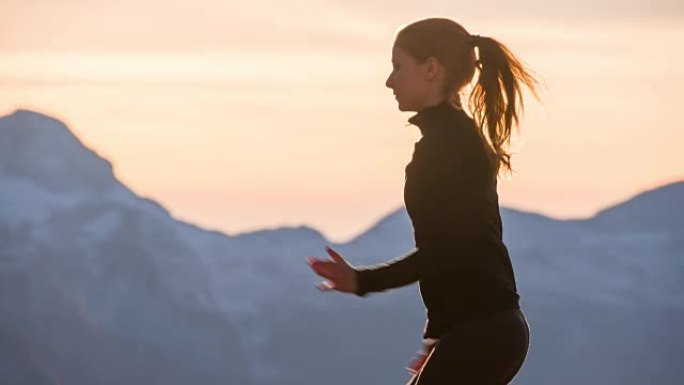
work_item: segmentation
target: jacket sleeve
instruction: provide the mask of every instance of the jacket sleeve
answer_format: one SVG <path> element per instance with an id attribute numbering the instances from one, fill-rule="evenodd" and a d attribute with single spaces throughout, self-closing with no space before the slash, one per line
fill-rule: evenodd
<path id="1" fill-rule="evenodd" d="M 426 276 L 462 268 L 474 263 L 471 247 L 478 236 L 482 235 L 482 198 L 488 173 L 483 158 L 477 152 L 461 153 L 454 149 L 440 150 L 440 147 L 416 148 L 412 161 L 413 165 L 411 174 L 406 178 L 414 178 L 406 187 L 411 189 L 407 192 L 414 203 L 413 225 L 416 248 L 410 252 L 392 260 L 372 266 L 364 266 L 357 268 L 358 296 L 364 296 L 368 293 L 383 291 L 412 283 Z"/>

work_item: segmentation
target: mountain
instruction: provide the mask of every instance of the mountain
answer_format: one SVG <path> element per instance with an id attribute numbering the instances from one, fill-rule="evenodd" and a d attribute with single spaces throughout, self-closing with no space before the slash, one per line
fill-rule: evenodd
<path id="1" fill-rule="evenodd" d="M 408 379 L 404 366 L 419 346 L 424 316 L 416 284 L 361 299 L 339 293 L 319 293 L 313 286 L 318 279 L 303 262 L 306 255 L 321 255 L 327 243 L 357 264 L 380 263 L 412 249 L 412 227 L 403 207 L 387 214 L 369 229 L 344 245 L 329 242 L 316 230 L 305 226 L 270 229 L 229 236 L 174 219 L 163 206 L 130 190 L 114 177 L 111 164 L 81 143 L 62 122 L 35 112 L 21 110 L 0 119 L 0 211 L 0 383 L 139 384 L 293 384 L 402 383 Z M 584 220 L 559 221 L 541 215 L 503 208 L 504 238 L 511 255 L 523 308 L 531 326 L 532 340 L 528 359 L 514 383 L 539 384 L 680 384 L 679 358 L 684 352 L 684 334 L 679 331 L 684 319 L 684 244 L 681 200 L 684 196 L 683 181 L 647 191 Z"/>
<path id="2" fill-rule="evenodd" d="M 586 222 L 586 226 L 596 231 L 610 231 L 614 232 L 635 231 L 655 231 L 670 232 L 680 234 L 684 234 L 684 211 L 681 200 L 684 195 L 684 182 L 666 185 L 644 192 L 618 205 L 604 209 Z"/>

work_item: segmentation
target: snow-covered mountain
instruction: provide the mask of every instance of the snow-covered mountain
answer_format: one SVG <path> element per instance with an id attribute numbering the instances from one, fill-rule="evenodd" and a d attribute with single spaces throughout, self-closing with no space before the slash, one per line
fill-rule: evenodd
<path id="1" fill-rule="evenodd" d="M 399 383 L 408 379 L 403 367 L 418 347 L 424 316 L 416 285 L 362 299 L 338 293 L 320 293 L 313 287 L 318 278 L 304 264 L 305 255 L 323 255 L 323 245 L 331 244 L 354 264 L 371 264 L 399 256 L 412 248 L 412 229 L 404 208 L 398 208 L 347 244 L 334 244 L 309 227 L 271 229 L 230 236 L 177 220 L 155 201 L 139 196 L 115 179 L 110 163 L 85 146 L 59 121 L 32 111 L 20 110 L 0 119 L 0 293 L 0 383 L 139 384 L 288 384 Z M 539 215 L 503 208 L 504 236 L 512 257 L 522 304 L 533 332 L 529 358 L 515 382 L 533 384 L 678 384 L 681 376 L 677 358 L 684 354 L 684 334 L 677 325 L 684 323 L 684 208 L 684 181 L 648 191 L 585 220 L 559 221 Z"/>

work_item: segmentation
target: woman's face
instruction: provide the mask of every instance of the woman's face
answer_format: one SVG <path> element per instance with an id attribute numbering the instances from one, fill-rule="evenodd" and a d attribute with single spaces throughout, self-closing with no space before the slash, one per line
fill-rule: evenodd
<path id="1" fill-rule="evenodd" d="M 429 60 L 424 63 L 419 63 L 416 59 L 401 48 L 394 44 L 392 51 L 392 63 L 393 69 L 386 81 L 386 86 L 392 90 L 398 102 L 398 107 L 400 111 L 418 111 L 422 109 L 430 99 L 433 93 L 433 74 L 434 70 L 431 65 Z"/>

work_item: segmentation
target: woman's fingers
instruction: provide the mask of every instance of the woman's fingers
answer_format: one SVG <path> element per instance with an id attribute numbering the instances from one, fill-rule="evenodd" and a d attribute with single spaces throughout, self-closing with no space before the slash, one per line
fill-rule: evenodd
<path id="1" fill-rule="evenodd" d="M 337 274 L 333 268 L 322 265 L 314 265 L 313 270 L 319 275 L 325 278 L 331 279 L 335 278 Z"/>
<path id="2" fill-rule="evenodd" d="M 324 260 L 322 259 L 318 259 L 311 257 L 307 257 L 306 259 L 308 264 L 312 266 L 315 264 L 324 263 L 322 262 L 328 263 L 332 263 L 334 264 L 341 263 L 346 265 L 347 263 L 341 255 L 326 245 L 325 249 L 328 254 L 329 254 L 333 261 L 334 262 Z"/>
<path id="3" fill-rule="evenodd" d="M 325 278 L 326 280 L 315 285 L 320 291 L 333 291 L 331 290 L 348 291 L 348 270 L 350 270 L 350 266 L 341 255 L 328 246 L 324 248 L 333 260 L 328 260 L 311 257 L 306 257 L 306 262 L 316 274 Z"/>
<path id="4" fill-rule="evenodd" d="M 334 284 L 329 281 L 324 281 L 317 284 L 316 285 L 317 288 L 322 291 L 329 291 L 334 290 Z"/>
<path id="5" fill-rule="evenodd" d="M 306 259 L 312 269 L 319 275 L 329 279 L 333 279 L 339 275 L 338 267 L 336 262 L 330 261 L 310 259 Z"/>
<path id="6" fill-rule="evenodd" d="M 325 249 L 329 255 L 330 255 L 333 260 L 339 263 L 346 263 L 346 262 L 342 256 L 338 254 L 338 253 L 328 246 L 326 246 Z"/>

